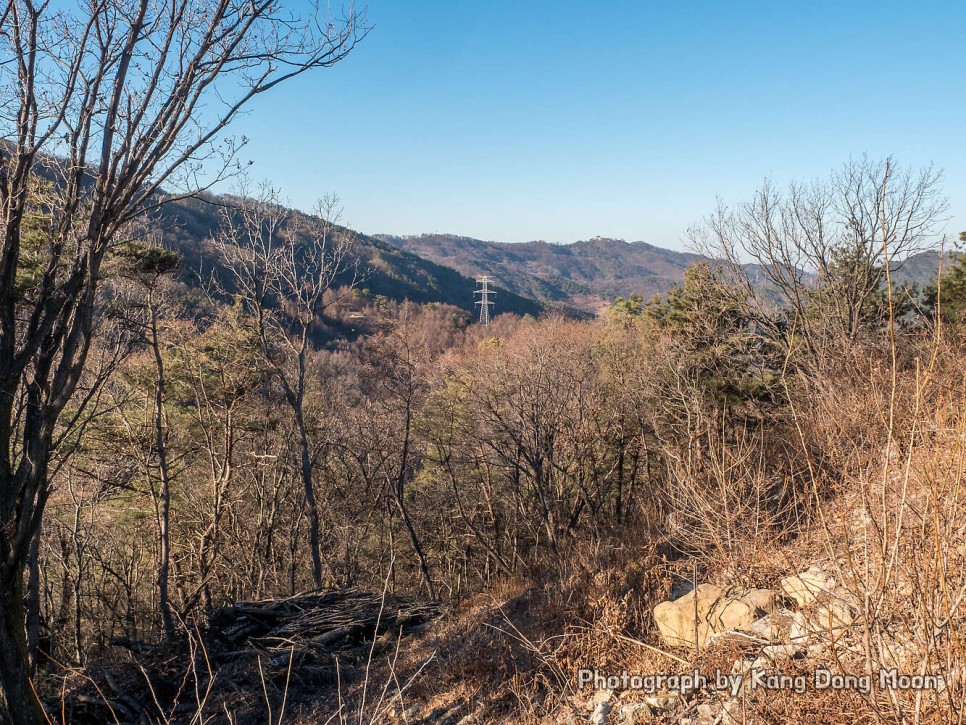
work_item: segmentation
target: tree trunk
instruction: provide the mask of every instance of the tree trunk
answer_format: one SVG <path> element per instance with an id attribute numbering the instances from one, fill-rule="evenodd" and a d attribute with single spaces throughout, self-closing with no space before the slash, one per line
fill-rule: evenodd
<path id="1" fill-rule="evenodd" d="M 3 582 L 0 586 L 0 689 L 0 721 L 13 725 L 37 725 L 45 721 L 42 705 L 36 698 L 29 680 L 23 584 L 22 577 L 18 572 L 10 582 Z"/>
<path id="2" fill-rule="evenodd" d="M 410 538 L 411 543 L 419 561 L 421 571 L 429 596 L 435 600 L 436 595 L 427 560 L 419 539 L 406 507 L 404 497 L 404 487 L 407 475 L 412 419 L 411 402 L 407 400 L 406 407 L 404 439 L 399 472 L 394 486 L 394 498 Z"/>
<path id="3" fill-rule="evenodd" d="M 40 557 L 39 553 L 41 534 L 42 529 L 38 528 L 31 541 L 28 557 L 28 581 L 26 605 L 27 611 L 27 640 L 29 663 L 29 671 L 31 676 L 37 671 L 40 634 L 41 619 L 40 612 L 41 601 L 40 592 Z"/>
<path id="4" fill-rule="evenodd" d="M 626 445 L 622 435 L 619 445 L 617 468 L 617 491 L 615 507 L 615 519 L 618 524 L 623 524 L 623 507 L 625 455 Z"/>
<path id="5" fill-rule="evenodd" d="M 408 533 L 415 553 L 419 562 L 421 573 L 430 598 L 436 599 L 436 591 L 431 576 L 427 559 L 405 505 L 401 497 L 395 497 L 397 506 L 401 514 L 403 521 Z"/>
<path id="6" fill-rule="evenodd" d="M 300 438 L 301 474 L 305 495 L 310 528 L 310 545 L 313 569 L 313 580 L 315 588 L 321 588 L 323 583 L 322 576 L 322 566 L 320 544 L 320 530 L 319 517 L 315 498 L 312 473 L 312 463 L 309 448 L 307 430 L 300 410 L 296 415 Z"/>
<path id="7" fill-rule="evenodd" d="M 158 517 L 159 557 L 157 580 L 162 623 L 165 639 L 171 642 L 175 637 L 176 633 L 170 601 L 169 585 L 170 571 L 170 507 L 171 503 L 170 478 L 164 429 L 164 403 L 166 379 L 158 328 L 158 311 L 152 288 L 149 299 L 150 313 L 151 345 L 155 360 L 156 369 L 154 423 L 155 443 L 157 451 L 161 490 L 160 495 L 160 508 Z"/>

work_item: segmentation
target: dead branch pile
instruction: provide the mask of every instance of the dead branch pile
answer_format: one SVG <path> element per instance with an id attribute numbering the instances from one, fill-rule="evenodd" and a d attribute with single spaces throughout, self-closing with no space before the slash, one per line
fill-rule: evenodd
<path id="1" fill-rule="evenodd" d="M 106 722 L 196 722 L 202 712 L 221 712 L 229 700 L 235 722 L 262 722 L 266 697 L 275 705 L 285 699 L 294 707 L 297 702 L 313 702 L 321 688 L 331 682 L 337 667 L 342 683 L 350 683 L 360 664 L 368 662 L 370 651 L 382 656 L 396 647 L 395 638 L 414 633 L 442 615 L 440 605 L 382 593 L 351 589 L 307 593 L 285 598 L 240 602 L 211 612 L 204 627 L 186 627 L 181 638 L 167 643 L 134 642 L 120 637 L 112 643 L 129 651 L 130 660 L 121 658 L 109 665 L 73 675 L 73 684 L 44 694 L 70 725 L 88 725 Z M 262 669 L 269 661 L 274 669 Z"/>
<path id="2" fill-rule="evenodd" d="M 333 591 L 302 594 L 286 598 L 239 603 L 215 611 L 209 619 L 209 633 L 235 645 L 246 644 L 269 654 L 273 665 L 286 665 L 293 656 L 297 661 L 316 660 L 333 653 L 350 651 L 381 637 L 399 636 L 412 632 L 441 615 L 437 604 L 350 588 Z"/>

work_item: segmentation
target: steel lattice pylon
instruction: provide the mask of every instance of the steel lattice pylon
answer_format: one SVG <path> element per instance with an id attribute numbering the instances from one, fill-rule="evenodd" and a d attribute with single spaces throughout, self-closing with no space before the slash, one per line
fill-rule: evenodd
<path id="1" fill-rule="evenodd" d="M 489 286 L 491 279 L 485 275 L 477 278 L 477 283 L 481 285 L 480 289 L 475 290 L 474 294 L 481 295 L 481 299 L 476 301 L 475 304 L 480 306 L 480 315 L 479 320 L 481 325 L 488 326 L 490 321 L 490 307 L 495 304 L 490 298 L 497 295 Z"/>

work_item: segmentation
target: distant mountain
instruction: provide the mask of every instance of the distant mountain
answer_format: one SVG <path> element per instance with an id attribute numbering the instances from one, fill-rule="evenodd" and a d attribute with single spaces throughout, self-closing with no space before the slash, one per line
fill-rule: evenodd
<path id="1" fill-rule="evenodd" d="M 646 300 L 682 281 L 684 271 L 690 264 L 707 259 L 701 255 L 664 249 L 650 244 L 598 237 L 565 245 L 538 241 L 523 243 L 502 243 L 444 234 L 428 234 L 416 236 L 368 235 L 352 232 L 356 239 L 353 252 L 358 269 L 367 271 L 361 286 L 373 296 L 381 295 L 389 299 L 447 303 L 472 312 L 474 308 L 475 277 L 484 274 L 494 277 L 497 292 L 495 313 L 538 314 L 554 308 L 576 316 L 593 314 L 617 298 L 640 293 Z M 231 202 L 228 197 L 210 195 L 167 203 L 153 223 L 162 231 L 165 244 L 184 257 L 183 273 L 186 280 L 202 268 L 207 274 L 217 270 L 220 262 L 209 241 L 219 228 L 222 209 Z M 928 252 L 908 258 L 894 277 L 896 282 L 915 282 L 924 285 L 935 280 L 940 255 Z"/>
<path id="2" fill-rule="evenodd" d="M 477 286 L 475 278 L 465 276 L 449 265 L 442 265 L 377 238 L 342 228 L 341 234 L 352 234 L 354 241 L 351 255 L 358 271 L 363 273 L 363 280 L 359 287 L 372 296 L 381 296 L 397 301 L 407 300 L 418 303 L 446 303 L 471 312 L 476 311 L 474 292 Z M 223 210 L 232 204 L 231 196 L 202 193 L 192 197 L 180 199 L 170 197 L 156 208 L 146 223 L 152 230 L 160 234 L 162 244 L 182 257 L 180 277 L 190 286 L 197 284 L 199 273 L 205 276 L 218 272 L 221 260 L 210 242 L 221 226 Z M 497 293 L 498 303 L 492 314 L 509 313 L 536 316 L 546 311 L 546 306 L 538 300 L 516 293 L 498 283 L 492 287 Z M 34 169 L 41 178 L 56 185 L 62 183 L 62 177 L 52 170 L 66 162 L 56 157 L 43 157 L 43 162 L 36 163 Z M 168 194 L 160 190 L 153 201 L 162 202 Z M 95 175 L 89 174 L 82 183 L 89 186 Z M 302 211 L 288 210 L 292 217 L 302 216 Z M 336 283 L 350 282 L 350 272 Z M 0 138 L 0 150 L 10 143 Z M 580 311 L 572 309 L 565 310 L 580 315 Z"/>
<path id="3" fill-rule="evenodd" d="M 473 312 L 475 281 L 450 267 L 442 265 L 391 245 L 382 240 L 353 232 L 355 239 L 352 254 L 359 270 L 365 273 L 363 281 L 359 286 L 374 296 L 380 295 L 397 301 L 408 300 L 420 303 L 438 302 L 450 304 Z M 218 270 L 221 262 L 209 241 L 219 228 L 222 210 L 229 201 L 227 197 L 209 196 L 174 201 L 164 205 L 154 224 L 162 233 L 165 245 L 184 258 L 183 271 L 186 281 L 201 269 L 207 274 Z M 544 304 L 497 285 L 498 303 L 493 314 L 505 312 L 538 315 L 544 310 Z M 342 229 L 341 234 L 350 233 L 349 229 Z M 292 210 L 291 215 L 301 214 Z"/>
<path id="4" fill-rule="evenodd" d="M 395 247 L 452 268 L 467 276 L 490 275 L 501 285 L 520 295 L 533 298 L 549 306 L 559 305 L 573 307 L 589 312 L 596 312 L 616 298 L 639 294 L 648 299 L 656 294 L 663 293 L 682 281 L 684 271 L 689 265 L 708 259 L 698 254 L 669 250 L 640 241 L 632 242 L 601 237 L 569 244 L 556 244 L 540 241 L 521 243 L 494 242 L 447 234 L 427 234 L 412 236 L 382 235 L 374 236 Z M 938 252 L 926 252 L 911 257 L 901 265 L 895 280 L 927 284 L 935 279 L 939 258 Z M 753 279 L 763 281 L 762 269 L 749 266 Z"/>
<path id="5" fill-rule="evenodd" d="M 696 254 L 673 251 L 642 242 L 633 242 L 599 237 L 564 245 L 538 241 L 523 243 L 492 242 L 445 234 L 426 234 L 406 237 L 375 235 L 394 246 L 472 276 L 486 274 L 494 277 L 497 283 L 517 293 L 550 304 L 562 304 L 593 312 L 617 297 L 639 293 L 646 298 L 665 292 L 682 279 L 685 268 L 704 257 Z"/>
<path id="6" fill-rule="evenodd" d="M 896 267 L 893 277 L 893 281 L 898 284 L 907 283 L 916 284 L 922 287 L 936 283 L 939 269 L 940 255 L 937 251 L 927 251 L 910 256 Z M 957 253 L 946 252 L 942 264 L 943 272 L 947 271 L 956 261 Z"/>

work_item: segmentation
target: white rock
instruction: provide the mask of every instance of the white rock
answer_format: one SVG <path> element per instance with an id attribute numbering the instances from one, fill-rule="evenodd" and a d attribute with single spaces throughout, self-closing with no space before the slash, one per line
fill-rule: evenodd
<path id="1" fill-rule="evenodd" d="M 663 602 L 654 608 L 653 615 L 660 634 L 665 643 L 671 646 L 693 647 L 697 641 L 697 645 L 704 645 L 711 634 L 734 629 L 745 629 L 766 614 L 775 610 L 775 595 L 774 591 L 763 589 L 746 589 L 735 587 L 724 588 L 705 582 L 691 592 L 675 600 Z"/>
<path id="2" fill-rule="evenodd" d="M 606 702 L 598 702 L 594 709 L 589 721 L 593 725 L 608 725 L 609 721 L 609 716 L 612 708 L 610 704 Z"/>
<path id="3" fill-rule="evenodd" d="M 816 566 L 811 566 L 805 571 L 797 575 L 784 578 L 780 581 L 780 587 L 784 593 L 802 607 L 808 606 L 816 602 L 825 594 L 830 594 L 835 590 L 836 584 L 835 580 L 823 570 Z"/>

